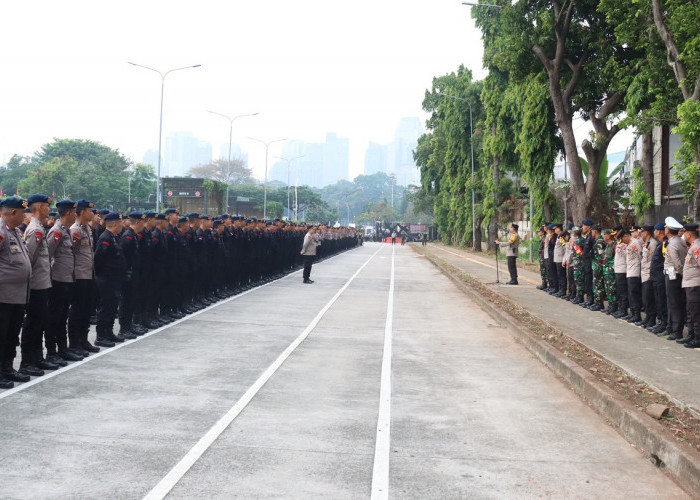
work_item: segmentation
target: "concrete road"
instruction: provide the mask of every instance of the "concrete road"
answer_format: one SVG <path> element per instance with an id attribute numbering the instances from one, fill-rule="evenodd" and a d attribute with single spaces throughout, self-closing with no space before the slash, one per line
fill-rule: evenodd
<path id="1" fill-rule="evenodd" d="M 424 259 L 407 247 L 370 244 L 313 266 L 314 285 L 302 285 L 299 273 L 226 301 L 185 320 L 15 390 L 0 394 L 0 498 L 196 498 L 397 498 L 684 498 L 683 492 L 617 434 L 502 329 Z"/>

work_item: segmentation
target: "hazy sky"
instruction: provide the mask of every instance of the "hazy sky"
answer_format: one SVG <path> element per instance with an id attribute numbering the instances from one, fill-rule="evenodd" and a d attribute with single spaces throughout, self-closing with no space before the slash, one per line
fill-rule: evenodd
<path id="1" fill-rule="evenodd" d="M 367 141 L 390 142 L 399 118 L 407 116 L 425 117 L 421 109 L 422 98 L 433 77 L 453 71 L 462 63 L 473 70 L 476 78 L 483 78 L 480 34 L 460 0 L 357 0 L 350 2 L 311 0 L 156 1 L 148 0 L 111 2 L 63 0 L 22 1 L 1 3 L 0 62 L 0 163 L 4 163 L 14 153 L 29 155 L 54 137 L 95 139 L 140 162 L 146 149 L 157 150 L 161 79 L 156 73 L 128 65 L 127 60 L 162 70 L 201 63 L 201 68 L 173 72 L 166 78 L 163 135 L 184 129 L 213 144 L 215 158 L 221 144 L 228 143 L 228 122 L 208 113 L 208 109 L 231 115 L 259 112 L 259 116 L 241 119 L 234 123 L 234 141 L 242 146 L 256 175 L 262 178 L 264 167 L 264 147 L 245 138 L 250 136 L 268 140 L 284 138 L 321 142 L 328 131 L 350 139 L 350 175 L 362 174 Z M 270 166 L 279 152 L 278 144 L 271 146 Z"/>

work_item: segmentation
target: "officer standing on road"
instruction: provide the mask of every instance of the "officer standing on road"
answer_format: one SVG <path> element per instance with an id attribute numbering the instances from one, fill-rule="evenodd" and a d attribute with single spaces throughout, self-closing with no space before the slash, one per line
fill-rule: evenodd
<path id="1" fill-rule="evenodd" d="M 75 260 L 73 250 L 73 241 L 69 229 L 76 222 L 76 202 L 72 200 L 62 200 L 56 204 L 59 218 L 47 234 L 48 249 L 51 260 L 51 271 L 52 285 L 49 295 L 49 302 L 50 306 L 47 329 L 47 358 L 50 362 L 60 364 L 64 361 L 78 361 L 83 359 L 82 355 L 68 349 L 67 333 L 66 329 L 70 303 L 72 299 L 75 277 Z"/>
<path id="2" fill-rule="evenodd" d="M 303 272 L 303 283 L 310 284 L 315 282 L 310 279 L 311 268 L 317 252 L 317 247 L 321 244 L 316 236 L 316 228 L 312 225 L 305 236 L 300 254 L 303 259 L 303 263 L 304 267 Z"/>
<path id="3" fill-rule="evenodd" d="M 2 211 L 2 221 L 0 221 L 0 294 L 0 388 L 13 388 L 13 382 L 27 382 L 31 376 L 14 370 L 13 365 L 24 315 L 25 307 L 28 301 L 30 292 L 31 262 L 25 245 L 17 228 L 24 221 L 24 212 L 27 205 L 26 201 L 18 197 L 11 197 L 4 200 L 0 206 Z"/>
<path id="4" fill-rule="evenodd" d="M 696 348 L 700 347 L 700 240 L 698 237 L 699 224 L 687 224 L 683 226 L 685 230 L 684 237 L 686 243 L 690 245 L 685 261 L 683 270 L 682 287 L 685 291 L 686 295 L 686 299 L 688 322 L 689 327 L 688 336 L 682 340 L 686 347 L 691 348 Z"/>
<path id="5" fill-rule="evenodd" d="M 666 248 L 664 267 L 666 276 L 666 289 L 667 299 L 669 340 L 678 340 L 683 337 L 682 333 L 686 320 L 686 297 L 682 288 L 683 268 L 687 253 L 686 243 L 678 234 L 683 227 L 673 216 L 665 219 L 666 227 L 666 233 L 669 239 Z"/>
<path id="6" fill-rule="evenodd" d="M 43 340 L 46 327 L 49 304 L 48 300 L 51 284 L 49 255 L 44 226 L 48 219 L 49 207 L 51 200 L 48 196 L 40 194 L 32 194 L 27 200 L 32 216 L 24 234 L 24 240 L 32 267 L 32 274 L 30 282 L 30 295 L 22 330 L 21 343 L 22 359 L 19 371 L 27 375 L 39 376 L 44 374 L 43 370 L 58 370 L 59 365 L 46 361 L 43 356 Z"/>
<path id="7" fill-rule="evenodd" d="M 90 327 L 90 317 L 92 309 L 92 298 L 94 294 L 94 248 L 91 229 L 89 224 L 93 217 L 92 203 L 83 199 L 76 202 L 76 222 L 69 228 L 73 243 L 72 247 L 75 263 L 75 281 L 68 322 L 68 332 L 71 350 L 85 357 L 92 353 L 99 352 L 99 347 L 94 346 L 87 340 Z"/>
<path id="8" fill-rule="evenodd" d="M 133 211 L 129 214 L 130 224 L 129 228 L 124 231 L 120 239 L 122 251 L 126 260 L 126 270 L 119 310 L 120 336 L 128 340 L 135 339 L 137 331 L 133 330 L 134 324 L 133 324 L 138 281 L 139 283 L 139 258 L 138 239 L 137 235 L 143 228 L 145 216 L 140 212 Z M 138 330 L 139 335 L 146 332 Z"/>
<path id="9" fill-rule="evenodd" d="M 518 285 L 518 280 L 516 260 L 518 256 L 519 245 L 521 240 L 518 234 L 518 224 L 512 224 L 509 229 L 510 233 L 507 241 L 505 242 L 495 241 L 496 244 L 505 249 L 510 277 L 510 281 L 505 284 L 509 285 Z"/>
<path id="10" fill-rule="evenodd" d="M 99 295 L 100 301 L 97 318 L 97 336 L 95 344 L 102 347 L 114 347 L 116 343 L 124 342 L 124 338 L 114 335 L 113 327 L 121 297 L 122 290 L 127 270 L 125 257 L 120 245 L 119 236 L 122 230 L 122 216 L 117 213 L 108 213 L 103 216 L 105 223 L 105 229 L 101 234 L 94 254 L 95 264 L 96 285 Z"/>

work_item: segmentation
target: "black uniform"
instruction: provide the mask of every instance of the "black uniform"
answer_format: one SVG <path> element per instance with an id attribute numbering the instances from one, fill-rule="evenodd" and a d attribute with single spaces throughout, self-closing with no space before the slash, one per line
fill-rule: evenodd
<path id="1" fill-rule="evenodd" d="M 113 235 L 110 231 L 106 230 L 101 233 L 94 255 L 95 263 L 96 284 L 100 299 L 97 318 L 97 340 L 103 339 L 112 340 L 114 336 L 113 331 L 113 326 L 121 296 L 123 285 L 127 271 L 126 260 L 120 244 L 119 237 Z"/>

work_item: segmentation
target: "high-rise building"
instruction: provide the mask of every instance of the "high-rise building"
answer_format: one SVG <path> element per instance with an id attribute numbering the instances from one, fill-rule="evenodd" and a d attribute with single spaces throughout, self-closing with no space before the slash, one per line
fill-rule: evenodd
<path id="1" fill-rule="evenodd" d="M 269 170 L 268 180 L 277 180 L 286 184 L 289 178 L 291 185 L 307 185 L 320 188 L 343 179 L 349 180 L 349 140 L 345 138 L 339 138 L 335 133 L 327 133 L 325 143 L 306 143 L 302 141 L 294 140 L 287 141 L 283 144 L 281 156 L 285 158 L 294 158 L 289 169 L 286 161 L 276 161 Z"/>
<path id="2" fill-rule="evenodd" d="M 368 146 L 365 156 L 365 175 L 371 175 L 378 172 L 383 172 L 389 175 L 394 174 L 398 185 L 406 186 L 410 184 L 419 184 L 420 175 L 413 158 L 413 152 L 417 145 L 417 140 L 423 133 L 423 128 L 420 119 L 416 117 L 406 117 L 400 119 L 395 131 L 394 140 L 386 146 L 372 142 Z"/>
<path id="3" fill-rule="evenodd" d="M 189 132 L 173 132 L 166 137 L 163 154 L 164 160 L 161 169 L 161 175 L 164 177 L 182 176 L 187 175 L 189 169 L 196 166 L 210 163 L 212 160 L 212 145 L 208 142 L 199 140 Z"/>

